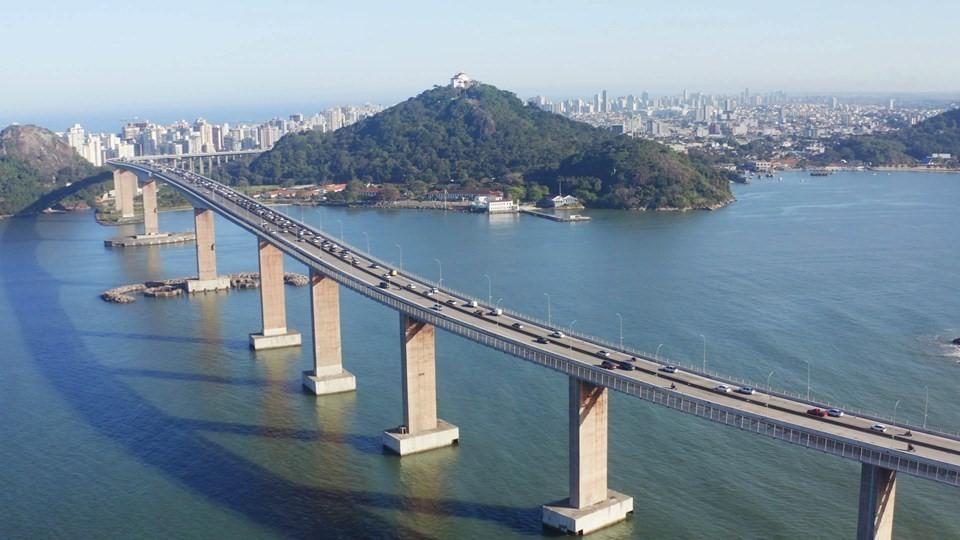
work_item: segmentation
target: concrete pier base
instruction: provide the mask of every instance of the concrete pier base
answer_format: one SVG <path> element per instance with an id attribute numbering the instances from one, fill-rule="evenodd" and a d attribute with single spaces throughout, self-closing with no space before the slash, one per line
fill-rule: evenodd
<path id="1" fill-rule="evenodd" d="M 570 506 L 570 500 L 566 499 L 542 507 L 542 521 L 545 526 L 553 528 L 569 534 L 584 535 L 625 520 L 633 511 L 633 498 L 613 490 L 608 490 L 606 499 L 591 505 L 580 508 L 574 508 Z"/>
<path id="2" fill-rule="evenodd" d="M 355 391 L 356 389 L 356 376 L 345 370 L 341 370 L 339 373 L 319 376 L 316 375 L 313 370 L 303 371 L 302 382 L 303 386 L 310 392 L 315 395 L 324 395 Z"/>
<path id="3" fill-rule="evenodd" d="M 211 279 L 191 279 L 186 281 L 186 291 L 190 294 L 213 291 L 229 290 L 231 287 L 231 282 L 229 277 L 225 276 L 221 276 Z"/>
<path id="4" fill-rule="evenodd" d="M 384 447 L 401 456 L 459 444 L 459 427 L 437 418 L 436 428 L 424 430 L 414 434 L 409 433 L 404 425 L 387 431 L 383 432 L 382 440 Z"/>
<path id="5" fill-rule="evenodd" d="M 255 350 L 263 350 L 280 348 L 296 346 L 300 346 L 302 338 L 300 332 L 293 330 L 289 330 L 283 333 L 271 335 L 266 335 L 259 333 L 249 335 L 250 347 Z"/>
<path id="6" fill-rule="evenodd" d="M 185 232 L 181 233 L 164 233 L 149 235 L 119 236 L 104 241 L 105 247 L 135 247 L 161 245 L 191 242 L 195 240 L 195 234 L 191 232 Z"/>

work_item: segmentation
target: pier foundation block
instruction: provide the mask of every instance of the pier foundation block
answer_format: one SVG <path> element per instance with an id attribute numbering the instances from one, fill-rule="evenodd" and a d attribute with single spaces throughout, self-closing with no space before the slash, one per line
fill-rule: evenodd
<path id="1" fill-rule="evenodd" d="M 186 287 L 189 294 L 214 291 L 229 290 L 231 287 L 231 282 L 229 277 L 225 276 L 221 276 L 211 279 L 191 279 L 186 281 Z"/>
<path id="2" fill-rule="evenodd" d="M 574 508 L 570 506 L 570 500 L 566 499 L 542 506 L 542 520 L 544 525 L 569 534 L 584 535 L 625 520 L 633 511 L 633 498 L 613 490 L 608 490 L 606 499 L 591 505 L 580 508 Z"/>
<path id="3" fill-rule="evenodd" d="M 250 347 L 255 350 L 263 350 L 281 348 L 287 347 L 300 346 L 302 342 L 302 337 L 299 331 L 293 330 L 288 330 L 281 334 L 267 335 L 261 333 L 249 334 Z"/>
<path id="4" fill-rule="evenodd" d="M 324 395 L 354 391 L 356 390 L 356 377 L 348 371 L 341 369 L 338 373 L 323 375 L 316 375 L 313 370 L 308 370 L 303 372 L 302 381 L 303 386 L 310 392 L 315 395 Z"/>
<path id="5" fill-rule="evenodd" d="M 401 456 L 407 455 L 453 445 L 459 445 L 459 428 L 456 426 L 441 419 L 437 419 L 435 428 L 421 431 L 417 433 L 409 433 L 405 426 L 402 426 L 383 432 L 382 441 L 384 447 Z"/>

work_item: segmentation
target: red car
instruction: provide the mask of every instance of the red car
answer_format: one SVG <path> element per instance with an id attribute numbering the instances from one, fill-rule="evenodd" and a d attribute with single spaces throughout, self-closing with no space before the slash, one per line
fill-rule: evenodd
<path id="1" fill-rule="evenodd" d="M 601 364 L 601 367 L 609 370 L 613 370 L 617 368 L 617 364 L 613 362 L 608 360 L 604 360 Z"/>
<path id="2" fill-rule="evenodd" d="M 823 409 L 819 408 L 814 408 L 807 411 L 807 414 L 814 416 L 821 417 L 826 417 L 827 415 L 827 411 Z"/>

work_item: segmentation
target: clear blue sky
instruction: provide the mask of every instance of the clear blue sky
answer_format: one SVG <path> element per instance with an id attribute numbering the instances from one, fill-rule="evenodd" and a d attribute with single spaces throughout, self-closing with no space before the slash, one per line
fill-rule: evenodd
<path id="1" fill-rule="evenodd" d="M 196 111 L 288 109 L 367 101 L 390 103 L 445 81 L 457 70 L 522 95 L 573 96 L 607 88 L 615 95 L 633 92 L 725 91 L 782 89 L 793 93 L 960 92 L 960 1 L 812 0 L 798 2 L 754 1 L 561 1 L 403 2 L 239 1 L 81 2 L 57 0 L 44 2 L 4 2 L 0 22 L 3 50 L 0 72 L 0 124 L 49 118 L 117 116 L 182 110 L 185 117 Z"/>

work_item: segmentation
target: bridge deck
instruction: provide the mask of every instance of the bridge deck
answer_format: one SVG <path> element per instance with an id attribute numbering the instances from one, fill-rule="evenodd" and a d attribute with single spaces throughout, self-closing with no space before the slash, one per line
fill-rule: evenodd
<path id="1" fill-rule="evenodd" d="M 605 370 L 596 352 L 601 349 L 611 351 L 611 360 L 630 360 L 631 354 L 580 337 L 549 338 L 547 343 L 537 343 L 537 337 L 547 337 L 553 330 L 533 319 L 516 314 L 478 316 L 465 302 L 473 300 L 444 289 L 430 298 L 423 293 L 435 284 L 402 272 L 389 278 L 389 289 L 379 288 L 385 268 L 370 268 L 370 263 L 383 263 L 350 247 L 360 262 L 358 266 L 311 243 L 297 240 L 296 234 L 266 231 L 262 218 L 235 202 L 241 199 L 255 202 L 223 185 L 186 171 L 162 169 L 145 164 L 114 161 L 110 164 L 161 179 L 245 229 L 270 242 L 295 259 L 333 278 L 338 283 L 392 308 L 460 336 L 545 367 L 661 405 L 722 424 L 863 463 L 878 465 L 903 473 L 960 487 L 960 439 L 912 428 L 912 436 L 905 436 L 905 428 L 888 425 L 887 433 L 878 433 L 869 429 L 877 420 L 848 412 L 841 418 L 817 418 L 806 413 L 814 404 L 786 396 L 759 392 L 753 395 L 715 392 L 714 388 L 729 381 L 694 372 L 662 373 L 663 362 L 648 356 L 636 355 L 635 371 Z M 318 236 L 340 245 L 338 240 L 298 222 Z M 440 311 L 432 309 L 438 302 L 444 306 Z M 907 452 L 908 442 L 916 448 Z M 446 305 L 452 299 L 457 305 Z"/>

